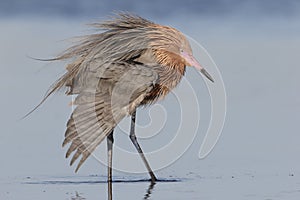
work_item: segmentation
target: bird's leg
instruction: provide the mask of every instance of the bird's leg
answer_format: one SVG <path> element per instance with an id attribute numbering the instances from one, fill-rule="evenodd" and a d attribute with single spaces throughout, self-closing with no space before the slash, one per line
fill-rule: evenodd
<path id="1" fill-rule="evenodd" d="M 151 182 L 153 183 L 158 180 L 157 179 L 154 174 L 141 148 L 137 140 L 135 133 L 135 126 L 136 114 L 136 110 L 135 110 L 132 115 L 131 118 L 131 123 L 130 138 L 132 142 L 137 150 L 143 161 L 146 167 L 151 178 Z"/>
<path id="2" fill-rule="evenodd" d="M 114 139 L 113 136 L 113 130 L 107 137 L 107 150 L 108 162 L 107 160 L 108 164 L 108 182 L 111 182 L 112 180 L 112 162 L 113 146 Z"/>
<path id="3" fill-rule="evenodd" d="M 107 157 L 108 161 L 108 199 L 111 200 L 112 198 L 112 161 L 113 145 L 114 140 L 113 135 L 113 130 L 107 137 L 107 151 L 108 159 Z"/>

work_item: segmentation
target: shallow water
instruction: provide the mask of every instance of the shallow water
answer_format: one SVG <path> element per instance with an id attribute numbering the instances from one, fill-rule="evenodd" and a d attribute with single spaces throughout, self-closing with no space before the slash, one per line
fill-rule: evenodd
<path id="1" fill-rule="evenodd" d="M 194 174 L 182 179 L 174 179 L 170 178 L 160 180 L 154 185 L 145 179 L 138 179 L 134 177 L 115 177 L 113 184 L 113 199 L 275 199 L 284 199 L 295 200 L 299 198 L 300 192 L 299 188 L 300 182 L 298 178 L 291 174 L 273 174 L 265 175 L 261 174 L 249 173 L 232 176 L 221 176 L 201 177 Z M 0 198 L 5 199 L 68 199 L 72 200 L 95 199 L 106 199 L 107 191 L 106 176 L 93 176 L 45 177 L 35 177 L 15 178 L 5 181 L 1 181 Z"/>

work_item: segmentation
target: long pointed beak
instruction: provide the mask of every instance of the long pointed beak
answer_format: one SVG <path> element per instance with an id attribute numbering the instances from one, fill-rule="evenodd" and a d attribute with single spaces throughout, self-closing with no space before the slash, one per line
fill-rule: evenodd
<path id="1" fill-rule="evenodd" d="M 208 79 L 212 82 L 214 82 L 213 78 L 212 77 L 199 63 L 193 56 L 194 55 L 189 54 L 185 52 L 182 52 L 181 55 L 186 61 L 186 62 L 190 64 L 189 65 L 194 67 L 198 70 Z"/>

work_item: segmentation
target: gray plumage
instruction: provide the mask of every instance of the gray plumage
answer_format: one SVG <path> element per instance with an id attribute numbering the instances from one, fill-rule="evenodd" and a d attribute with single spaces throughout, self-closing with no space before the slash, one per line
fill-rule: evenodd
<path id="1" fill-rule="evenodd" d="M 72 59 L 72 62 L 66 66 L 67 71 L 50 89 L 45 97 L 37 107 L 43 103 L 48 96 L 63 87 L 68 87 L 67 95 L 77 95 L 73 103 L 76 107 L 67 123 L 67 128 L 63 145 L 64 146 L 70 143 L 66 156 L 67 158 L 74 152 L 73 156 L 70 163 L 72 165 L 80 156 L 81 158 L 76 168 L 76 172 L 84 162 L 101 142 L 110 134 L 118 123 L 126 116 L 135 113 L 138 106 L 150 104 L 167 95 L 180 81 L 185 71 L 187 65 L 198 64 L 192 56 L 192 51 L 189 43 L 182 33 L 173 28 L 159 25 L 135 15 L 125 14 L 119 14 L 111 20 L 91 25 L 102 31 L 102 32 L 83 37 L 78 44 L 66 50 L 63 54 L 52 60 L 59 60 Z M 145 158 L 143 158 L 146 165 L 153 180 L 156 179 Z M 136 142 L 138 150 L 142 152 L 134 137 L 132 142 Z"/>
<path id="2" fill-rule="evenodd" d="M 70 142 L 72 143 L 68 150 L 66 156 L 67 158 L 74 151 L 76 151 L 71 161 L 71 166 L 80 155 L 83 155 L 76 169 L 76 172 L 82 164 L 87 158 L 125 116 L 133 112 L 149 91 L 153 88 L 155 83 L 158 79 L 158 74 L 144 66 L 139 64 L 117 63 L 110 63 L 93 70 L 88 70 L 88 80 L 83 80 L 83 84 L 79 84 L 81 86 L 79 95 L 75 99 L 74 104 L 77 106 L 73 112 L 67 124 L 67 129 L 63 146 Z M 137 77 L 134 79 L 131 77 Z"/>

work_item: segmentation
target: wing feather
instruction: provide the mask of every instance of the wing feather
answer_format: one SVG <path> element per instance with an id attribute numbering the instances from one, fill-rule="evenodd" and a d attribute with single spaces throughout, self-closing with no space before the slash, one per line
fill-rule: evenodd
<path id="1" fill-rule="evenodd" d="M 65 133 L 65 138 L 63 142 L 63 146 L 71 142 L 66 154 L 67 158 L 75 151 L 69 165 L 73 165 L 80 156 L 81 158 L 75 171 L 77 171 L 85 161 L 97 147 L 124 117 L 134 111 L 139 104 L 152 89 L 155 83 L 158 79 L 157 73 L 149 66 L 139 64 L 125 63 L 112 63 L 97 67 L 94 66 L 84 71 L 86 74 L 82 77 L 90 77 L 86 79 L 78 79 L 82 83 L 75 83 L 81 90 L 73 103 L 77 106 L 76 107 L 67 123 L 67 129 Z"/>

